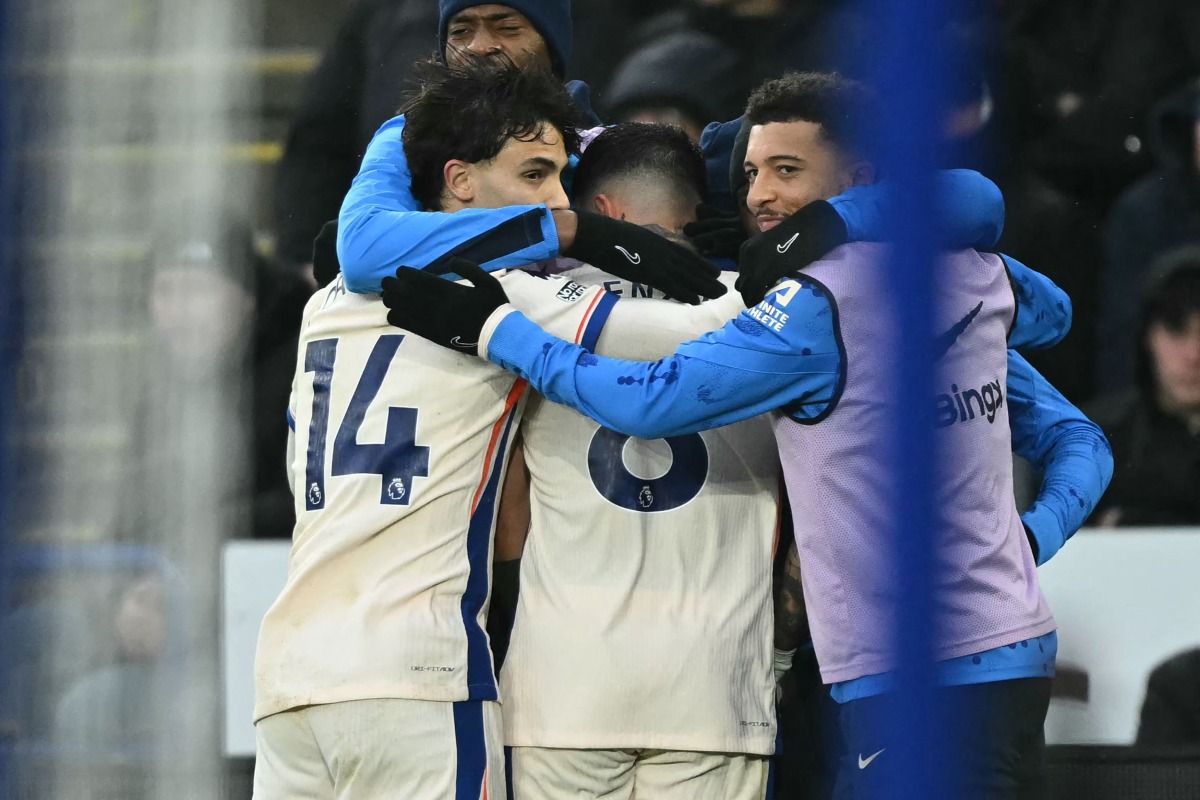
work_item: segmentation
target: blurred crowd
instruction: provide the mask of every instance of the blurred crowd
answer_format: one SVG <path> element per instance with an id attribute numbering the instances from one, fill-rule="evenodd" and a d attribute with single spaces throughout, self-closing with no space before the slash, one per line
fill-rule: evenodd
<path id="1" fill-rule="evenodd" d="M 977 168 L 1000 186 L 1007 202 L 1007 225 L 1001 249 L 1053 278 L 1074 300 L 1074 328 L 1062 345 L 1032 361 L 1068 398 L 1086 408 L 1109 436 L 1117 462 L 1113 482 L 1091 523 L 1098 526 L 1200 525 L 1200 1 L 1181 0 L 980 0 L 946 24 L 943 35 L 957 65 L 950 80 L 951 108 L 943 121 L 945 166 Z M 271 248 L 257 247 L 250 225 L 229 220 L 220 242 L 179 238 L 156 242 L 146 315 L 182 380 L 200 380 L 217 369 L 252 374 L 252 386 L 240 406 L 251 428 L 253 536 L 290 538 L 294 513 L 284 471 L 285 419 L 301 312 L 312 289 L 312 242 L 325 221 L 335 218 L 369 139 L 402 102 L 411 65 L 435 51 L 439 10 L 435 0 L 356 0 L 336 26 L 289 129 L 272 191 Z M 592 107 L 604 123 L 632 120 L 674 123 L 698 140 L 707 123 L 737 118 L 752 87 L 787 70 L 834 70 L 865 79 L 875 69 L 864 46 L 872 22 L 854 3 L 834 0 L 575 0 L 573 45 L 568 76 L 589 86 Z M 0 640 L 29 654 L 29 661 L 0 698 L 0 718 L 28 720 L 39 736 L 83 744 L 103 729 L 112 747 L 155 741 L 143 713 L 170 675 L 171 638 L 167 623 L 169 569 L 134 559 L 120 570 L 117 585 L 93 592 L 89 618 L 73 616 L 81 627 L 112 629 L 107 646 L 40 665 L 36 638 L 54 609 L 32 597 L 4 621 Z M 208 303 L 245 309 L 217 335 L 193 335 Z M 169 474 L 171 467 L 147 459 L 142 469 L 150 476 Z M 119 725 L 91 724 L 134 712 Z M 87 639 L 55 628 L 65 643 Z"/>

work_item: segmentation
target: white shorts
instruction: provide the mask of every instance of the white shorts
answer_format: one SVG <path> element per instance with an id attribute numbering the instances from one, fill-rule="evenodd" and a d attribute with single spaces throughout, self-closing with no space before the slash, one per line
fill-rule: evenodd
<path id="1" fill-rule="evenodd" d="M 511 749 L 513 792 L 514 800 L 558 800 L 581 797 L 610 800 L 762 800 L 767 796 L 770 756 L 657 750 L 580 750 L 522 747 Z"/>
<path id="2" fill-rule="evenodd" d="M 310 706 L 269 716 L 256 723 L 257 756 L 254 779 L 253 800 L 355 800 L 359 798 L 404 798 L 414 800 L 498 800 L 505 797 L 505 773 L 501 711 L 496 701 L 441 702 L 393 699 L 379 699 Z"/>

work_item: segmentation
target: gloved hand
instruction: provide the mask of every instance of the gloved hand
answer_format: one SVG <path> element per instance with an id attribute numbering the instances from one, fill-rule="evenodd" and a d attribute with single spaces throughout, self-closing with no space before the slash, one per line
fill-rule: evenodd
<path id="1" fill-rule="evenodd" d="M 701 203 L 697 208 L 697 221 L 686 223 L 683 229 L 684 235 L 688 237 L 702 254 L 710 258 L 725 258 L 737 263 L 741 246 L 746 242 L 748 235 L 741 219 L 737 214 L 727 215 L 707 203 Z"/>
<path id="2" fill-rule="evenodd" d="M 449 281 L 420 270 L 404 267 L 397 270 L 396 276 L 382 279 L 382 301 L 390 310 L 387 317 L 389 323 L 457 352 L 477 354 L 482 327 L 495 310 L 509 301 L 498 280 L 471 261 L 456 257 L 447 262 L 447 269 L 470 281 L 472 285 L 465 285 Z"/>
<path id="3" fill-rule="evenodd" d="M 617 277 L 655 287 L 674 299 L 696 305 L 703 298 L 721 297 L 727 289 L 718 279 L 719 269 L 701 256 L 649 230 L 634 224 L 589 213 L 578 213 L 578 226 L 573 243 L 561 255 L 580 260 Z"/>
<path id="4" fill-rule="evenodd" d="M 319 288 L 323 288 L 334 280 L 340 272 L 340 263 L 338 259 L 336 247 L 338 228 L 337 218 L 324 223 L 313 243 L 313 273 Z"/>
<path id="5" fill-rule="evenodd" d="M 848 241 L 848 234 L 844 221 L 828 202 L 822 200 L 810 203 L 772 229 L 749 240 L 742 246 L 739 258 L 739 277 L 735 285 L 748 307 L 756 305 L 779 280 L 790 276 Z"/>

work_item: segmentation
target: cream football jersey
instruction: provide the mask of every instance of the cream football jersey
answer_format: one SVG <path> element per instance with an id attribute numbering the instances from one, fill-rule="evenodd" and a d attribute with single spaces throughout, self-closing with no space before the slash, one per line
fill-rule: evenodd
<path id="1" fill-rule="evenodd" d="M 617 434 L 565 407 L 534 397 L 521 427 L 530 478 L 531 525 L 522 560 L 518 612 L 502 677 L 507 745 L 555 748 L 637 748 L 770 754 L 775 740 L 771 581 L 772 559 L 778 533 L 780 468 L 771 427 L 765 417 L 702 433 L 649 442 Z M 707 304 L 719 312 L 710 319 L 667 300 L 622 300 L 600 336 L 597 353 L 647 361 L 671 354 L 678 344 L 725 323 L 744 307 L 732 296 Z M 585 267 L 564 273 L 582 283 L 601 285 L 628 298 L 645 297 L 647 291 Z"/>
<path id="2" fill-rule="evenodd" d="M 379 296 L 348 293 L 340 278 L 312 298 L 305 309 L 290 409 L 295 428 L 291 470 L 297 518 L 286 585 L 264 619 L 257 648 L 255 719 L 296 707 L 361 699 L 396 698 L 449 701 L 498 697 L 485 628 L 497 496 L 523 405 L 524 383 L 473 354 L 458 354 L 389 325 Z M 567 280 L 510 273 L 500 279 L 514 304 L 560 337 L 591 346 L 616 298 Z"/>

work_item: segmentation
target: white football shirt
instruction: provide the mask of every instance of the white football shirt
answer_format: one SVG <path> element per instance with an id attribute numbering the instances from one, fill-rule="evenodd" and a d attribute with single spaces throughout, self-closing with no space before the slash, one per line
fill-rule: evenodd
<path id="1" fill-rule="evenodd" d="M 313 297 L 305 308 L 291 403 L 295 434 L 291 468 L 297 518 L 286 585 L 263 621 L 257 650 L 255 719 L 299 706 L 378 698 L 455 701 L 498 697 L 485 629 L 497 497 L 509 455 L 508 448 L 523 409 L 524 383 L 473 354 L 458 354 L 389 325 L 379 296 L 348 293 L 340 278 Z M 591 345 L 616 298 L 567 280 L 510 273 L 500 278 L 513 303 L 562 338 Z"/>
<path id="2" fill-rule="evenodd" d="M 530 479 L 531 525 L 522 560 L 518 609 L 502 680 L 507 745 L 555 748 L 637 748 L 770 754 L 775 741 L 771 577 L 779 521 L 780 467 L 770 422 L 765 417 L 698 434 L 650 442 L 615 434 L 572 410 L 534 396 L 521 428 Z M 597 353 L 636 360 L 651 360 L 671 354 L 677 345 L 724 323 L 744 308 L 733 292 L 707 305 L 716 315 L 661 299 L 622 300 L 599 337 Z M 563 273 L 582 283 L 605 286 L 627 297 L 646 297 L 646 291 L 586 267 Z"/>

